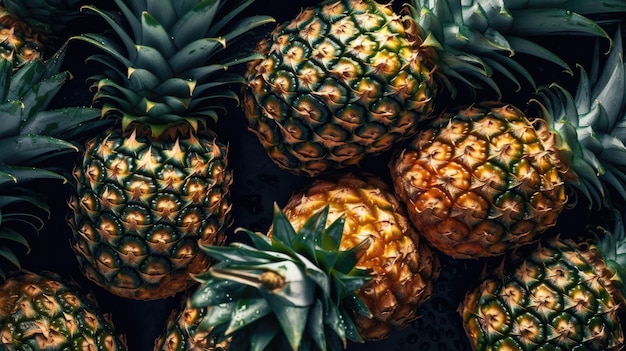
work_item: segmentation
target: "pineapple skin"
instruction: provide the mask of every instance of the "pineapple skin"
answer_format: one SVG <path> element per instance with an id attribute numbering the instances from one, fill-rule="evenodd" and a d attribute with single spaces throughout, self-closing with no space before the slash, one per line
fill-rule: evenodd
<path id="1" fill-rule="evenodd" d="M 559 160 L 556 137 L 541 120 L 530 121 L 523 112 L 513 106 L 499 103 L 483 102 L 464 109 L 442 115 L 438 121 L 426 127 L 390 159 L 389 166 L 395 192 L 407 206 L 411 221 L 433 247 L 450 256 L 462 259 L 497 256 L 532 241 L 542 232 L 554 225 L 567 200 L 563 169 L 567 167 Z"/>
<path id="2" fill-rule="evenodd" d="M 409 221 L 404 207 L 394 195 L 390 188 L 382 179 L 367 173 L 342 173 L 335 175 L 317 179 L 298 193 L 293 195 L 282 209 L 297 231 L 312 214 L 328 205 L 329 209 L 327 224 L 343 216 L 345 220 L 344 231 L 340 246 L 341 251 L 351 248 L 368 239 L 371 243 L 357 264 L 355 268 L 370 270 L 372 278 L 357 293 L 373 314 L 372 318 L 356 315 L 355 319 L 361 337 L 366 340 L 375 340 L 384 338 L 391 330 L 404 328 L 412 321 L 419 317 L 417 307 L 433 295 L 433 286 L 440 273 L 440 264 L 436 253 L 422 240 Z"/>
<path id="3" fill-rule="evenodd" d="M 245 74 L 248 82 L 243 91 L 243 107 L 249 128 L 257 137 L 272 160 L 280 167 L 298 175 L 312 177 L 357 164 L 368 155 L 375 155 L 389 150 L 394 144 L 415 134 L 420 120 L 432 111 L 433 90 L 431 53 L 427 47 L 420 47 L 421 40 L 405 32 L 403 18 L 388 5 L 383 5 L 371 0 L 329 0 L 302 10 L 295 18 L 280 25 L 265 39 L 259 42 L 256 50 L 264 57 L 249 63 Z"/>
<path id="4" fill-rule="evenodd" d="M 89 141 L 83 157 L 72 172 L 77 182 L 76 195 L 69 203 L 73 214 L 69 223 L 73 230 L 72 245 L 82 271 L 87 277 L 114 294 L 126 298 L 148 300 L 170 297 L 188 288 L 194 283 L 190 275 L 205 271 L 210 265 L 210 261 L 199 249 L 199 245 L 222 245 L 226 239 L 225 230 L 230 224 L 231 205 L 229 195 L 232 176 L 227 164 L 227 147 L 216 140 L 216 134 L 205 132 L 172 141 L 160 141 L 133 133 L 128 137 L 114 129 Z"/>
<path id="5" fill-rule="evenodd" d="M 117 335 L 109 316 L 100 313 L 97 303 L 90 294 L 86 294 L 75 282 L 66 280 L 56 273 L 48 272 L 35 273 L 21 272 L 7 280 L 0 287 L 0 344 L 10 351 L 17 350 L 86 350 L 123 351 L 127 350 L 124 339 Z"/>
<path id="6" fill-rule="evenodd" d="M 586 244 L 581 245 L 567 239 L 552 238 L 546 243 L 538 246 L 524 259 L 515 258 L 502 270 L 486 277 L 472 290 L 468 292 L 458 308 L 463 321 L 464 329 L 474 350 L 526 350 L 530 349 L 545 350 L 617 350 L 623 346 L 624 339 L 618 311 L 621 299 L 612 285 L 610 273 L 595 246 Z"/>

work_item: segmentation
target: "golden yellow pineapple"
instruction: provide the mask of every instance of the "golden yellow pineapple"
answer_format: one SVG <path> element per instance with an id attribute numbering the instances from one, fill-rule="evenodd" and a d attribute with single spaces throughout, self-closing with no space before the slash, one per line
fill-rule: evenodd
<path id="1" fill-rule="evenodd" d="M 217 260 L 206 272 L 195 276 L 202 283 L 192 296 L 183 300 L 184 308 L 172 314 L 165 332 L 157 342 L 155 350 L 220 350 L 226 347 L 263 349 L 338 350 L 346 347 L 347 340 L 360 342 L 384 338 L 393 330 L 403 328 L 418 317 L 418 307 L 432 295 L 434 284 L 439 275 L 440 263 L 434 251 L 422 241 L 410 223 L 405 210 L 382 179 L 367 173 L 342 173 L 316 180 L 291 197 L 281 211 L 276 205 L 274 221 L 267 234 L 247 232 L 254 247 L 241 242 L 233 242 L 229 246 L 201 245 L 201 249 Z"/>
<path id="2" fill-rule="evenodd" d="M 407 205 L 411 220 L 433 246 L 448 255 L 458 258 L 471 258 L 500 255 L 509 249 L 532 241 L 537 234 L 554 225 L 567 200 L 566 192 L 559 168 L 552 156 L 556 151 L 555 139 L 541 121 L 536 121 L 537 130 L 522 111 L 512 106 L 499 103 L 480 103 L 450 114 L 443 114 L 439 120 L 423 130 L 391 160 L 390 167 L 396 193 Z"/>
<path id="3" fill-rule="evenodd" d="M 276 204 L 270 235 L 243 229 L 252 244 L 234 241 L 227 246 L 204 245 L 201 249 L 217 261 L 206 272 L 195 277 L 201 284 L 191 297 L 191 307 L 204 308 L 207 313 L 196 331 L 207 331 L 214 340 L 230 342 L 229 349 L 261 350 L 293 350 L 308 351 L 321 350 L 338 351 L 346 348 L 348 341 L 363 342 L 373 334 L 362 335 L 357 320 L 360 316 L 372 319 L 374 315 L 358 292 L 368 281 L 381 278 L 367 270 L 356 266 L 370 245 L 370 238 L 366 238 L 354 246 L 342 249 L 345 219 L 341 217 L 329 223 L 330 206 L 326 206 L 309 216 L 300 228 L 296 229 Z M 423 267 L 422 271 L 438 270 L 435 262 L 432 267 Z M 419 290 L 415 292 L 421 298 L 425 298 Z M 379 333 L 386 328 L 376 328 Z M 398 318 L 407 318 L 406 313 Z"/>
<path id="4" fill-rule="evenodd" d="M 364 240 L 370 244 L 355 266 L 360 269 L 369 270 L 372 277 L 357 293 L 373 314 L 372 318 L 361 316 L 355 318 L 361 336 L 365 339 L 379 339 L 385 337 L 391 330 L 405 327 L 418 316 L 417 307 L 432 295 L 434 283 L 439 274 L 439 261 L 432 249 L 421 239 L 419 234 L 411 224 L 403 204 L 399 202 L 391 190 L 382 179 L 368 174 L 343 173 L 334 176 L 318 179 L 301 191 L 293 195 L 284 207 L 283 211 L 296 230 L 300 229 L 311 215 L 328 206 L 328 223 L 340 218 L 345 219 L 344 232 L 340 246 L 342 251 L 356 246 Z"/>
<path id="5" fill-rule="evenodd" d="M 455 258 L 471 258 L 500 255 L 511 249 L 535 240 L 539 234 L 555 224 L 571 193 L 580 205 L 592 207 L 612 207 L 612 200 L 626 197 L 623 163 L 626 152 L 626 141 L 621 130 L 626 113 L 625 79 L 621 34 L 619 30 L 613 41 L 614 45 L 603 70 L 599 70 L 598 46 L 590 76 L 582 67 L 580 81 L 575 96 L 557 84 L 539 89 L 537 109 L 528 114 L 520 109 L 502 102 L 480 102 L 467 107 L 456 108 L 442 114 L 439 119 L 425 126 L 418 135 L 392 157 L 389 164 L 395 191 L 408 208 L 412 221 L 432 246 Z"/>
<path id="6" fill-rule="evenodd" d="M 242 228 L 252 244 L 234 241 L 226 246 L 204 245 L 201 249 L 217 261 L 206 272 L 195 277 L 202 284 L 191 294 L 190 305 L 203 316 L 203 322 L 192 319 L 197 326 L 191 328 L 196 335 L 211 336 L 210 340 L 230 342 L 230 348 L 259 350 L 345 350 L 348 341 L 359 342 L 383 338 L 396 328 L 403 328 L 418 317 L 417 307 L 432 295 L 434 282 L 440 274 L 440 264 L 435 252 L 422 242 L 410 224 L 404 209 L 385 183 L 381 179 L 369 174 L 344 173 L 316 180 L 290 199 L 283 212 L 276 204 L 272 224 L 267 234 L 253 232 Z M 182 346 L 176 333 L 172 333 L 173 344 Z"/>

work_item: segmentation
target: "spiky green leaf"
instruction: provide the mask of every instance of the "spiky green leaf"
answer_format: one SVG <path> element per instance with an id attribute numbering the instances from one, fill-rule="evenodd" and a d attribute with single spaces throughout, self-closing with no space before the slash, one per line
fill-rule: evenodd
<path id="1" fill-rule="evenodd" d="M 272 310 L 266 299 L 259 297 L 243 297 L 238 300 L 233 312 L 227 329 L 225 332 L 227 335 L 237 331 L 238 330 L 245 327 L 251 323 L 253 323 L 259 319 L 263 318 L 272 312 Z"/>
<path id="2" fill-rule="evenodd" d="M 514 21 L 510 31 L 511 35 L 517 35 L 526 37 L 540 35 L 571 35 L 574 33 L 609 38 L 608 34 L 601 26 L 591 19 L 580 14 L 566 9 L 558 8 L 552 8 L 548 9 L 542 8 L 529 8 L 522 10 L 511 10 Z"/>
<path id="3" fill-rule="evenodd" d="M 282 332 L 289 342 L 292 350 L 298 350 L 302 340 L 307 323 L 308 315 L 311 306 L 298 307 L 294 306 L 287 306 L 273 294 L 264 294 L 267 301 L 273 310 L 281 327 Z"/>
<path id="4" fill-rule="evenodd" d="M 45 135 L 60 138 L 64 140 L 73 140 L 83 134 L 87 134 L 94 130 L 99 130 L 109 122 L 98 123 L 96 122 L 100 117 L 100 110 L 95 108 L 88 108 L 65 108 L 43 111 L 36 114 L 27 119 L 22 126 L 20 133 L 25 135 L 32 134 Z"/>
<path id="5" fill-rule="evenodd" d="M 272 321 L 265 323 L 259 323 L 254 333 L 251 333 L 250 341 L 249 343 L 250 351 L 264 351 L 268 349 L 268 347 L 277 336 L 280 331 L 280 329 L 276 322 L 272 320 Z M 243 349 L 247 349 L 248 345 L 241 345 Z"/>
<path id="6" fill-rule="evenodd" d="M 177 48 L 171 35 L 166 28 L 163 27 L 160 22 L 148 12 L 144 12 L 141 16 L 142 34 L 141 46 L 145 46 L 154 48 L 160 52 L 165 57 L 169 57 L 177 51 Z"/>
<path id="7" fill-rule="evenodd" d="M 134 65 L 132 61 L 125 55 L 122 49 L 115 40 L 112 39 L 103 35 L 92 33 L 86 33 L 79 36 L 72 37 L 72 40 L 79 40 L 94 46 L 105 52 L 107 56 L 116 59 L 123 67 L 133 67 Z M 129 52 L 136 52 L 134 44 L 130 48 L 126 46 L 125 50 Z M 93 55 L 91 59 L 99 61 L 99 55 Z"/>
<path id="8" fill-rule="evenodd" d="M 199 287 L 191 297 L 192 306 L 214 306 L 226 303 L 232 301 L 234 294 L 236 294 L 245 288 L 236 282 L 228 280 L 210 279 L 211 284 L 205 284 Z"/>
<path id="9" fill-rule="evenodd" d="M 0 163 L 11 164 L 27 164 L 36 159 L 40 161 L 45 158 L 55 156 L 61 153 L 72 152 L 78 152 L 79 150 L 74 144 L 52 137 L 41 135 L 18 135 L 0 140 L 0 150 L 5 151 L 0 154 Z"/>
<path id="10" fill-rule="evenodd" d="M 219 8 L 220 0 L 212 0 L 210 1 L 202 1 L 190 11 L 181 16 L 176 23 L 172 26 L 171 33 L 177 47 L 181 48 L 186 46 L 198 38 L 198 28 L 211 28 L 214 19 Z M 210 36 L 206 32 L 204 36 Z"/>
<path id="11" fill-rule="evenodd" d="M 0 240 L 4 240 L 14 242 L 19 244 L 25 247 L 27 251 L 27 255 L 31 250 L 30 245 L 28 241 L 22 234 L 17 231 L 7 227 L 8 226 L 1 226 L 0 231 Z M 1 223 L 1 215 L 0 213 L 0 225 Z"/>
<path id="12" fill-rule="evenodd" d="M 1 257 L 8 261 L 12 264 L 19 269 L 21 269 L 21 265 L 17 256 L 14 252 L 14 251 L 7 247 L 0 246 L 0 257 Z M 5 277 L 2 278 L 5 279 Z"/>

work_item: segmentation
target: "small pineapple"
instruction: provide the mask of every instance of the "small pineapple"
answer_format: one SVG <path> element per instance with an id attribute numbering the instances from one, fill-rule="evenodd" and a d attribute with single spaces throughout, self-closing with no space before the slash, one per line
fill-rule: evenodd
<path id="1" fill-rule="evenodd" d="M 85 293 L 76 283 L 51 272 L 42 272 L 37 274 L 29 272 L 20 272 L 3 283 L 0 287 L 0 343 L 6 351 L 69 350 L 86 350 L 123 351 L 127 350 L 124 340 L 118 335 L 108 315 L 101 314 L 97 303 L 90 294 Z"/>
<path id="2" fill-rule="evenodd" d="M 474 350 L 598 350 L 620 350 L 624 344 L 624 337 L 618 311 L 624 300 L 624 273 L 626 265 L 626 244 L 623 225 L 620 218 L 616 218 L 617 223 L 612 233 L 605 231 L 596 242 L 578 243 L 570 239 L 554 237 L 544 241 L 527 253 L 511 256 L 497 272 L 484 276 L 476 287 L 469 291 L 459 307 L 466 333 Z"/>
<path id="3" fill-rule="evenodd" d="M 84 7 L 97 14 L 111 26 L 117 38 L 91 32 L 74 38 L 104 51 L 89 58 L 106 66 L 107 70 L 93 78 L 96 91 L 94 99 L 104 118 L 116 120 L 117 124 L 88 141 L 83 158 L 75 165 L 76 193 L 70 204 L 73 214 L 70 223 L 74 233 L 72 242 L 82 270 L 93 281 L 118 296 L 136 299 L 156 299 L 172 296 L 194 284 L 189 274 L 204 272 L 210 264 L 209 260 L 198 248 L 198 244 L 223 244 L 230 219 L 229 189 L 233 178 L 227 160 L 228 147 L 207 126 L 209 117 L 215 119 L 226 110 L 225 100 L 237 100 L 229 85 L 243 82 L 243 77 L 226 71 L 257 56 L 239 52 L 235 44 L 254 28 L 272 21 L 268 16 L 253 16 L 240 20 L 236 18 L 252 1 L 238 2 L 233 7 L 220 0 L 177 1 L 115 0 L 123 16 L 91 6 Z"/>
<path id="4" fill-rule="evenodd" d="M 307 219 L 328 205 L 328 223 L 342 217 L 345 223 L 340 249 L 345 251 L 365 240 L 370 244 L 357 263 L 356 268 L 370 271 L 372 279 L 356 292 L 372 313 L 372 317 L 356 316 L 356 321 L 360 335 L 367 340 L 383 339 L 392 330 L 405 328 L 410 322 L 419 317 L 417 307 L 433 295 L 433 286 L 439 274 L 440 265 L 436 254 L 421 238 L 410 222 L 404 206 L 395 196 L 390 187 L 381 179 L 370 174 L 340 173 L 333 176 L 318 179 L 291 197 L 282 210 L 297 231 L 302 228 Z"/>
<path id="5" fill-rule="evenodd" d="M 191 306 L 195 308 L 205 308 L 208 312 L 199 326 L 216 341 L 229 340 L 229 350 L 340 350 L 346 348 L 348 340 L 359 342 L 363 341 L 359 334 L 353 319 L 355 315 L 371 316 L 370 312 L 356 292 L 370 277 L 367 271 L 354 267 L 369 244 L 368 239 L 347 250 L 340 250 L 344 220 L 340 218 L 328 225 L 328 206 L 312 215 L 297 232 L 280 209 L 275 205 L 272 237 L 242 229 L 250 239 L 252 246 L 236 241 L 227 246 L 203 246 L 203 250 L 218 261 L 207 272 L 196 277 L 202 284 L 191 296 Z"/>
<path id="6" fill-rule="evenodd" d="M 243 91 L 243 106 L 250 130 L 256 135 L 270 157 L 279 167 L 299 175 L 314 176 L 358 164 L 367 156 L 380 154 L 417 133 L 419 123 L 430 116 L 436 108 L 435 104 L 464 86 L 472 93 L 484 85 L 500 93 L 498 83 L 494 78 L 494 71 L 521 87 L 518 74 L 534 86 L 533 76 L 517 62 L 516 52 L 538 56 L 565 67 L 566 63 L 555 54 L 523 37 L 549 34 L 609 36 L 597 23 L 577 13 L 557 8 L 561 2 L 537 2 L 523 6 L 512 1 L 492 2 L 451 0 L 447 1 L 413 1 L 402 14 L 394 12 L 390 3 L 381 4 L 373 0 L 326 0 L 313 7 L 304 9 L 292 20 L 280 25 L 265 39 L 258 43 L 257 50 L 263 57 L 250 63 L 246 73 L 248 82 Z M 579 9 L 586 12 L 626 10 L 626 4 L 608 6 L 588 1 Z"/>
<path id="7" fill-rule="evenodd" d="M 440 118 L 427 125 L 405 146 L 398 150 L 389 163 L 395 191 L 408 208 L 411 219 L 417 228 L 434 247 L 455 258 L 473 258 L 500 255 L 511 249 L 535 240 L 537 235 L 555 224 L 566 203 L 575 204 L 577 194 L 584 195 L 579 201 L 593 207 L 611 207 L 614 199 L 626 199 L 625 171 L 623 167 L 626 151 L 623 129 L 626 103 L 622 40 L 619 30 L 614 40 L 614 46 L 601 73 L 599 69 L 598 46 L 590 77 L 581 66 L 581 78 L 575 96 L 557 84 L 539 89 L 537 118 L 532 118 L 514 106 L 499 102 L 482 102 L 443 113 Z M 568 192 L 569 186 L 578 190 Z"/>

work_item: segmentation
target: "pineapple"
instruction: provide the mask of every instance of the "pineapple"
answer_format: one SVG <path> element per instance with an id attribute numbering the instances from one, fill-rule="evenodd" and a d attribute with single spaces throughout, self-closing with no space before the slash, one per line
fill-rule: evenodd
<path id="1" fill-rule="evenodd" d="M 85 293 L 76 283 L 51 272 L 44 272 L 37 274 L 29 272 L 20 272 L 3 283 L 0 287 L 0 343 L 6 351 L 47 350 L 88 350 L 121 351 L 127 350 L 124 340 L 118 335 L 108 315 L 101 314 L 97 303 L 90 294 Z"/>
<path id="2" fill-rule="evenodd" d="M 618 213 L 613 233 L 606 231 L 596 242 L 578 243 L 569 238 L 553 237 L 533 248 L 530 252 L 508 257 L 508 263 L 492 274 L 485 275 L 477 286 L 469 291 L 459 307 L 466 333 L 474 350 L 618 350 L 623 347 L 624 337 L 619 317 L 619 309 L 624 300 L 624 268 L 626 264 L 626 244 L 623 225 Z"/>
<path id="3" fill-rule="evenodd" d="M 275 248 L 257 245 L 257 249 L 270 251 L 283 250 L 282 244 L 294 239 L 286 239 L 282 233 L 294 230 L 304 236 L 301 240 L 318 240 L 319 233 L 312 231 L 311 220 L 321 221 L 323 216 L 324 221 L 317 224 L 332 227 L 342 222 L 343 234 L 333 250 L 348 252 L 358 247 L 359 257 L 355 267 L 359 271 L 368 272 L 369 278 L 361 287 L 354 287 L 355 298 L 366 306 L 367 313 L 354 313 L 350 315 L 354 325 L 350 325 L 351 340 L 355 341 L 380 339 L 386 337 L 391 330 L 403 328 L 418 317 L 417 307 L 433 294 L 433 285 L 439 274 L 440 265 L 437 256 L 429 247 L 421 243 L 418 235 L 411 226 L 403 208 L 383 180 L 367 173 L 344 173 L 316 180 L 300 192 L 292 196 L 282 210 L 276 212 L 275 222 L 268 231 L 267 237 Z M 197 278 L 204 283 L 185 302 L 185 308 L 170 317 L 165 333 L 158 341 L 155 351 L 194 350 L 248 349 L 248 340 L 242 343 L 237 324 L 241 318 L 250 318 L 250 322 L 241 321 L 242 330 L 248 329 L 254 335 L 255 323 L 263 323 L 243 312 L 240 318 L 237 309 L 225 312 L 221 306 L 198 299 L 220 292 L 231 294 L 233 303 L 245 304 L 248 298 L 242 293 L 242 301 L 237 301 L 239 289 L 231 285 L 243 278 L 249 285 L 266 278 L 246 272 L 238 272 L 239 267 L 247 268 L 256 262 L 253 257 L 266 255 L 236 242 L 235 257 L 217 252 L 211 256 L 231 259 L 236 263 L 224 262 L 210 269 L 208 273 Z M 294 255 L 303 256 L 310 260 L 311 252 L 300 242 L 293 242 Z M 308 263 L 314 271 L 308 273 L 327 271 L 326 264 L 319 258 Z M 337 344 L 334 336 L 330 336 L 328 349 L 337 349 L 344 344 L 344 340 Z M 223 324 L 232 311 L 232 321 L 227 333 Z M 303 327 L 308 321 L 288 320 L 298 328 Z M 287 280 L 291 275 L 292 266 L 282 273 Z M 233 271 L 228 273 L 221 272 L 221 265 L 225 265 Z M 218 313 L 227 313 L 222 317 L 216 318 Z M 302 340 L 303 347 L 312 347 Z M 331 251 L 325 254 L 331 256 L 337 254 Z M 255 349 L 263 349 L 264 342 Z M 210 247 L 210 251 L 222 249 Z M 331 262 L 335 258 L 323 258 Z M 284 220 L 290 221 L 287 228 Z"/>
<path id="4" fill-rule="evenodd" d="M 423 241 L 411 224 L 403 204 L 396 198 L 391 189 L 383 180 L 370 174 L 341 173 L 336 175 L 317 180 L 292 196 L 283 208 L 285 214 L 296 230 L 301 229 L 309 216 L 329 205 L 328 222 L 344 217 L 345 227 L 340 249 L 345 250 L 355 246 L 365 240 L 369 241 L 369 246 L 357 264 L 357 268 L 370 271 L 373 278 L 357 291 L 358 296 L 362 299 L 372 313 L 372 317 L 355 316 L 360 336 L 368 340 L 382 339 L 395 329 L 402 329 L 419 316 L 416 308 L 433 294 L 433 285 L 439 274 L 439 261 L 432 249 Z"/>
<path id="5" fill-rule="evenodd" d="M 297 232 L 279 208 L 275 206 L 272 237 L 242 229 L 248 236 L 253 246 L 235 241 L 227 246 L 202 246 L 203 250 L 218 261 L 206 272 L 196 277 L 202 284 L 191 296 L 191 306 L 195 308 L 205 308 L 208 313 L 195 331 L 197 336 L 200 328 L 216 341 L 229 341 L 229 350 L 340 350 L 346 347 L 348 340 L 359 342 L 363 341 L 359 334 L 353 319 L 355 315 L 371 316 L 367 307 L 355 292 L 369 279 L 369 273 L 354 266 L 369 245 L 368 238 L 348 250 L 340 250 L 344 221 L 341 217 L 328 225 L 328 206 L 314 213 Z"/>
<path id="6" fill-rule="evenodd" d="M 626 101 L 622 40 L 619 30 L 614 40 L 613 50 L 606 60 L 605 67 L 600 74 L 598 46 L 590 77 L 581 66 L 581 77 L 575 96 L 556 83 L 539 89 L 536 119 L 515 106 L 499 102 L 483 102 L 450 110 L 424 128 L 391 158 L 389 165 L 395 191 L 408 208 L 411 219 L 417 228 L 434 247 L 455 258 L 474 258 L 500 255 L 511 249 L 535 240 L 537 235 L 555 224 L 566 203 L 586 205 L 592 208 L 611 208 L 613 200 L 626 199 L 624 163 L 626 149 L 623 131 Z"/>
<path id="7" fill-rule="evenodd" d="M 29 250 L 29 235 L 37 234 L 45 223 L 45 218 L 49 213 L 48 198 L 43 194 L 36 193 L 30 186 L 37 181 L 56 180 L 63 184 L 67 180 L 62 173 L 45 166 L 57 157 L 73 154 L 78 155 L 79 148 L 69 141 L 77 140 L 80 134 L 101 126 L 98 110 L 86 108 L 50 108 L 50 104 L 71 75 L 68 71 L 60 71 L 66 52 L 65 46 L 47 61 L 35 59 L 17 67 L 12 54 L 7 57 L 0 56 L 0 111 L 2 122 L 0 126 L 0 257 L 4 261 L 0 268 L 0 280 L 5 280 L 6 269 L 20 268 L 18 246 Z M 10 263 L 9 267 L 3 263 Z"/>
<path id="8" fill-rule="evenodd" d="M 246 75 L 248 81 L 243 91 L 243 107 L 250 129 L 257 137 L 272 160 L 281 168 L 302 176 L 314 176 L 358 164 L 367 156 L 380 154 L 417 133 L 419 122 L 429 117 L 437 107 L 435 103 L 464 86 L 472 93 L 482 87 L 488 87 L 500 93 L 499 86 L 492 73 L 496 72 L 521 87 L 518 74 L 535 86 L 532 74 L 519 64 L 515 52 L 543 57 L 559 65 L 569 68 L 557 55 L 523 37 L 549 34 L 609 36 L 597 23 L 577 13 L 557 8 L 561 1 L 536 2 L 525 8 L 511 0 L 497 5 L 492 1 L 413 1 L 413 6 L 407 5 L 403 14 L 395 13 L 390 4 L 380 4 L 373 0 L 326 0 L 314 7 L 304 9 L 292 20 L 280 25 L 265 39 L 259 42 L 256 50 L 264 56 L 248 64 Z M 583 12 L 613 11 L 626 10 L 626 4 L 606 5 L 587 1 L 585 6 L 578 6 Z M 569 7 L 584 1 L 574 1 Z"/>
<path id="9" fill-rule="evenodd" d="M 233 6 L 218 0 L 168 1 L 136 0 L 129 1 L 115 0 L 121 15 L 92 6 L 84 8 L 97 14 L 110 25 L 117 39 L 95 33 L 89 33 L 75 37 L 100 49 L 102 53 L 88 57 L 108 68 L 101 74 L 93 77 L 95 90 L 94 105 L 100 107 L 103 118 L 116 120 L 116 125 L 87 141 L 84 155 L 75 166 L 76 194 L 69 203 L 73 213 L 69 221 L 73 231 L 72 244 L 83 272 L 92 280 L 107 290 L 121 297 L 146 300 L 172 296 L 194 284 L 189 274 L 204 272 L 210 264 L 208 257 L 198 250 L 198 245 L 223 244 L 230 219 L 231 204 L 228 193 L 233 178 L 227 162 L 228 148 L 208 126 L 209 118 L 216 118 L 227 108 L 225 102 L 238 99 L 229 85 L 241 83 L 244 78 L 226 70 L 257 56 L 237 51 L 235 44 L 254 28 L 273 21 L 269 16 L 253 16 L 240 20 L 235 17 L 253 2 L 249 0 Z"/>

